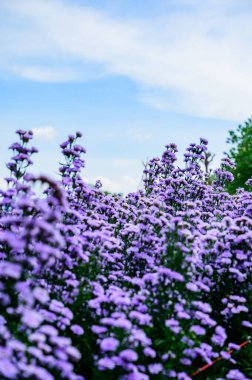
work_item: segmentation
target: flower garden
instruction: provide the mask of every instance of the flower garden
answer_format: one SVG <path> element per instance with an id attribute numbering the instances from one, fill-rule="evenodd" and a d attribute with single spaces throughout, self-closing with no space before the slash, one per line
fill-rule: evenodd
<path id="1" fill-rule="evenodd" d="M 176 144 L 167 145 L 161 157 L 150 160 L 144 171 L 144 189 L 124 196 L 104 192 L 99 181 L 93 186 L 87 185 L 80 174 L 85 165 L 83 157 L 85 150 L 79 143 L 82 134 L 71 135 L 61 145 L 63 158 L 59 168 L 59 181 L 29 173 L 31 158 L 38 150 L 31 145 L 32 131 L 18 130 L 19 141 L 10 146 L 13 156 L 7 165 L 10 172 L 7 182 L 7 190 L 0 190 L 0 379 L 73 380 L 155 380 L 174 379 L 243 380 L 252 378 L 252 351 L 250 343 L 252 324 L 252 192 L 239 189 L 233 196 L 225 191 L 225 184 L 233 180 L 229 169 L 234 165 L 228 158 L 224 158 L 219 169 L 215 170 L 213 183 L 202 171 L 200 163 L 207 148 L 207 141 L 202 138 L 199 144 L 190 144 L 184 156 L 184 168 L 176 165 Z M 37 185 L 44 187 L 43 196 L 36 193 Z M 246 183 L 252 188 L 252 179 Z"/>

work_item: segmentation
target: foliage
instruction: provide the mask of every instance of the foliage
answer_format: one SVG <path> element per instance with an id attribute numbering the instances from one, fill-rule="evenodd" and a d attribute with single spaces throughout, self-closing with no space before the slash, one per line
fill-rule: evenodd
<path id="1" fill-rule="evenodd" d="M 197 369 L 221 356 L 223 360 L 199 375 L 197 379 L 251 379 L 251 344 L 240 351 L 239 344 L 251 337 L 252 291 L 252 192 L 240 190 L 233 197 L 223 190 L 232 177 L 228 169 L 234 165 L 227 157 L 215 172 L 214 182 L 209 185 L 207 176 L 202 172 L 200 164 L 207 150 L 207 140 L 201 139 L 199 144 L 190 144 L 185 155 L 185 165 L 183 169 L 176 167 L 176 144 L 167 145 L 162 157 L 150 160 L 144 171 L 144 190 L 122 196 L 103 192 L 99 180 L 93 188 L 83 181 L 81 171 L 85 164 L 83 157 L 85 149 L 76 142 L 82 134 L 70 135 L 61 146 L 64 161 L 59 168 L 61 180 L 56 182 L 45 176 L 35 176 L 25 172 L 32 163 L 30 157 L 37 149 L 28 147 L 33 132 L 18 130 L 20 141 L 10 146 L 14 154 L 8 166 L 11 173 L 7 179 L 8 189 L 0 191 L 0 379 L 57 380 L 100 380 L 154 380 L 173 379 L 190 380 Z M 34 191 L 34 186 L 38 182 L 48 186 L 42 199 Z M 227 350 L 234 350 L 231 357 Z"/>
<path id="2" fill-rule="evenodd" d="M 233 145 L 228 153 L 228 157 L 234 161 L 236 167 L 231 171 L 234 176 L 234 181 L 228 184 L 227 189 L 232 195 L 238 188 L 242 187 L 247 189 L 246 182 L 252 175 L 252 119 L 248 119 L 243 125 L 239 125 L 236 131 L 229 131 L 229 136 L 226 142 Z"/>

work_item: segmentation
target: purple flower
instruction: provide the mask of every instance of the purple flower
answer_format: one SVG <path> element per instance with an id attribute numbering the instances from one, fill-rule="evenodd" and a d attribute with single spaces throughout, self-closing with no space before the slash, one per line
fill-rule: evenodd
<path id="1" fill-rule="evenodd" d="M 191 327 L 190 330 L 191 331 L 195 333 L 197 335 L 204 335 L 206 334 L 206 330 L 202 327 L 198 325 L 195 325 Z"/>
<path id="2" fill-rule="evenodd" d="M 83 335 L 84 333 L 84 331 L 82 327 L 78 325 L 72 325 L 70 329 L 72 330 L 74 334 L 79 335 Z"/>
<path id="3" fill-rule="evenodd" d="M 230 370 L 226 376 L 227 379 L 234 380 L 249 380 L 238 370 Z"/>
<path id="4" fill-rule="evenodd" d="M 163 366 L 162 365 L 158 363 L 153 363 L 155 364 L 150 364 L 148 367 L 149 372 L 152 374 L 158 374 L 163 370 Z"/>
<path id="5" fill-rule="evenodd" d="M 91 378 L 102 377 L 101 371 L 106 371 L 105 377 L 132 380 L 147 380 L 153 377 L 167 376 L 175 379 L 189 380 L 192 366 L 199 358 L 208 364 L 220 356 L 234 364 L 234 360 L 226 350 L 240 350 L 238 345 L 230 343 L 224 348 L 236 331 L 239 320 L 241 329 L 251 328 L 251 309 L 249 303 L 251 288 L 251 231 L 252 203 L 251 192 L 241 189 L 232 196 L 225 191 L 226 183 L 233 179 L 228 169 L 235 167 L 229 158 L 222 160 L 221 167 L 215 171 L 215 179 L 212 183 L 201 167 L 208 154 L 205 139 L 189 145 L 184 156 L 184 168 L 176 164 L 177 145 L 167 144 L 161 158 L 155 157 L 148 162 L 144 170 L 143 189 L 124 197 L 104 192 L 99 181 L 91 187 L 83 179 L 81 171 L 85 164 L 83 158 L 84 148 L 76 143 L 81 133 L 71 134 L 61 146 L 64 162 L 59 169 L 60 181 L 56 182 L 45 175 L 35 176 L 25 170 L 32 164 L 31 156 L 37 149 L 28 146 L 33 132 L 19 130 L 20 141 L 11 145 L 13 156 L 7 166 L 10 172 L 7 182 L 9 188 L 0 190 L 0 305 L 4 311 L 4 317 L 0 315 L 0 378 L 23 378 L 84 380 L 74 372 L 81 364 L 82 356 Z M 234 368 L 226 377 L 232 379 L 246 378 Z M 37 183 L 42 183 L 44 191 L 42 196 L 37 194 Z"/>
<path id="6" fill-rule="evenodd" d="M 121 328 L 125 330 L 127 330 L 131 329 L 132 325 L 132 323 L 128 320 L 124 318 L 119 318 L 115 320 L 114 325 L 116 327 Z"/>
<path id="7" fill-rule="evenodd" d="M 143 353 L 144 351 L 144 355 L 148 357 L 155 358 L 156 356 L 156 352 L 150 347 L 145 347 Z"/>
<path id="8" fill-rule="evenodd" d="M 17 340 L 13 339 L 7 342 L 7 346 L 11 348 L 11 349 L 16 351 L 19 352 L 24 352 L 26 348 L 25 344 Z"/>
<path id="9" fill-rule="evenodd" d="M 246 327 L 251 328 L 252 328 L 252 323 L 248 321 L 245 320 L 244 322 L 243 320 L 241 324 Z"/>
<path id="10" fill-rule="evenodd" d="M 189 366 L 193 363 L 192 362 L 190 359 L 186 358 L 182 358 L 181 360 L 180 358 L 180 363 L 184 365 Z"/>
<path id="11" fill-rule="evenodd" d="M 35 328 L 39 327 L 43 320 L 44 319 L 43 316 L 39 313 L 33 310 L 25 310 L 22 317 L 22 321 L 26 326 L 31 328 Z"/>
<path id="12" fill-rule="evenodd" d="M 100 368 L 102 370 L 110 369 L 111 370 L 115 368 L 115 364 L 113 360 L 107 357 L 99 359 L 97 363 L 99 369 Z"/>
<path id="13" fill-rule="evenodd" d="M 112 337 L 107 337 L 109 338 L 105 338 L 101 341 L 100 346 L 103 351 L 115 351 L 119 345 L 119 341 L 116 339 Z"/>
<path id="14" fill-rule="evenodd" d="M 179 325 L 179 322 L 174 319 L 169 319 L 165 321 L 165 323 L 166 327 L 177 326 Z"/>
<path id="15" fill-rule="evenodd" d="M 196 284 L 190 282 L 186 284 L 186 288 L 189 290 L 193 292 L 197 292 L 199 290 Z"/>
<path id="16" fill-rule="evenodd" d="M 185 372 L 181 372 L 176 375 L 179 377 L 176 377 L 180 380 L 191 380 L 191 376 L 190 378 Z"/>
<path id="17" fill-rule="evenodd" d="M 230 359 L 231 355 L 227 352 L 225 351 L 221 351 L 220 353 L 222 358 L 227 360 Z"/>
<path id="18" fill-rule="evenodd" d="M 34 298 L 38 300 L 39 302 L 43 304 L 47 303 L 48 299 L 49 301 L 49 296 L 47 291 L 45 289 L 38 287 L 33 290 L 33 294 Z"/>
<path id="19" fill-rule="evenodd" d="M 158 268 L 158 273 L 166 277 L 167 277 L 172 280 L 174 279 L 175 280 L 182 282 L 184 281 L 184 276 L 177 272 L 170 270 L 172 269 L 166 268 Z"/>
<path id="20" fill-rule="evenodd" d="M 225 331 L 223 327 L 219 326 L 218 325 L 215 329 L 215 333 L 212 337 L 212 342 L 216 345 L 223 346 L 227 338 L 226 332 Z"/>
<path id="21" fill-rule="evenodd" d="M 79 361 L 81 357 L 81 354 L 80 353 L 75 347 L 71 346 L 67 346 L 65 349 L 66 353 L 72 358 L 77 361 Z"/>
<path id="22" fill-rule="evenodd" d="M 50 304 L 50 305 L 49 309 L 54 312 L 59 313 L 61 313 L 64 306 L 65 305 L 61 302 L 56 300 L 52 300 Z"/>
<path id="23" fill-rule="evenodd" d="M 158 274 L 156 273 L 148 273 L 143 276 L 143 280 L 146 282 L 149 282 L 153 284 L 157 283 L 158 278 Z"/>
<path id="24" fill-rule="evenodd" d="M 204 145 L 208 145 L 208 140 L 207 140 L 204 138 L 200 138 L 200 143 Z"/>
<path id="25" fill-rule="evenodd" d="M 136 352 L 130 349 L 126 349 L 122 351 L 119 354 L 120 357 L 124 360 L 129 362 L 133 362 L 137 360 L 138 358 L 138 356 Z"/>
<path id="26" fill-rule="evenodd" d="M 129 314 L 130 318 L 138 320 L 139 324 L 142 325 L 146 325 L 150 324 L 150 323 L 152 319 L 152 317 L 150 315 L 141 313 L 137 311 L 131 311 Z"/>
<path id="27" fill-rule="evenodd" d="M 210 313 L 212 310 L 211 306 L 207 303 L 205 303 L 201 301 L 193 301 L 192 304 L 196 307 L 203 312 L 208 313 Z"/>
<path id="28" fill-rule="evenodd" d="M 184 311 L 180 311 L 177 313 L 177 317 L 180 319 L 185 319 L 189 320 L 191 318 L 189 314 Z"/>
<path id="29" fill-rule="evenodd" d="M 229 351 L 230 350 L 234 350 L 238 351 L 242 348 L 240 346 L 234 343 L 229 343 L 228 346 Z"/>
<path id="30" fill-rule="evenodd" d="M 170 319 L 165 321 L 165 326 L 167 327 L 176 334 L 177 334 L 181 331 L 181 327 L 179 326 L 179 322 L 174 319 Z"/>
<path id="31" fill-rule="evenodd" d="M 99 334 L 103 333 L 107 331 L 107 328 L 103 326 L 99 326 L 95 325 L 93 326 L 91 327 L 93 328 L 91 328 L 94 333 Z"/>
<path id="32" fill-rule="evenodd" d="M 15 278 L 13 279 L 18 279 L 20 278 L 22 269 L 21 265 L 3 261 L 1 262 L 0 263 L 0 279 L 2 276 L 6 277 Z"/>
<path id="33" fill-rule="evenodd" d="M 31 374 L 37 377 L 37 378 L 43 380 L 41 379 L 50 380 L 54 380 L 54 377 L 44 368 L 39 367 L 35 367 L 33 372 Z"/>
<path id="34" fill-rule="evenodd" d="M 42 326 L 41 326 L 39 330 L 40 332 L 45 334 L 49 336 L 57 336 L 58 334 L 58 332 L 56 328 L 50 325 L 44 325 Z"/>
<path id="35" fill-rule="evenodd" d="M 8 379 L 16 379 L 16 377 L 18 373 L 18 371 L 16 367 L 10 360 L 4 358 L 0 358 L 0 373 L 5 377 Z"/>
<path id="36" fill-rule="evenodd" d="M 127 380 L 149 380 L 149 376 L 143 373 L 137 372 L 133 372 L 129 374 L 127 378 Z"/>

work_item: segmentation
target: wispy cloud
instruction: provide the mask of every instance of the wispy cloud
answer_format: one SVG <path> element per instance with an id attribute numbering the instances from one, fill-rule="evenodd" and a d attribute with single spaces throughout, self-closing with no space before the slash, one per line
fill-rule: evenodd
<path id="1" fill-rule="evenodd" d="M 54 68 L 42 66 L 31 66 L 27 65 L 27 66 L 24 65 L 22 66 L 13 67 L 13 72 L 19 76 L 23 78 L 35 81 L 52 83 L 63 82 L 76 81 L 79 77 L 77 71 L 71 68 Z"/>
<path id="2" fill-rule="evenodd" d="M 107 176 L 103 176 L 97 177 L 93 176 L 85 178 L 85 181 L 89 184 L 94 185 L 98 179 L 99 180 L 100 180 L 102 184 L 102 189 L 105 191 L 109 191 L 113 193 L 121 193 L 126 194 L 130 192 L 137 191 L 137 186 L 138 188 L 139 183 L 136 179 L 128 175 L 123 175 L 121 176 L 115 180 Z"/>
<path id="3" fill-rule="evenodd" d="M 34 137 L 41 140 L 51 140 L 55 138 L 56 134 L 56 130 L 51 126 L 44 126 L 46 127 L 41 127 L 33 128 L 32 130 L 34 134 Z"/>
<path id="4" fill-rule="evenodd" d="M 250 1 L 231 0 L 179 1 L 180 12 L 168 10 L 158 17 L 139 20 L 122 19 L 91 7 L 79 6 L 70 2 L 50 0 L 27 0 L 23 2 L 16 0 L 2 0 L 0 6 L 5 21 L 1 27 L 0 34 L 1 55 L 0 66 L 3 70 L 10 71 L 32 80 L 55 81 L 74 80 L 80 70 L 86 80 L 85 70 L 94 64 L 98 75 L 105 72 L 109 74 L 122 75 L 138 82 L 142 87 L 144 101 L 155 107 L 199 116 L 238 120 L 246 119 L 251 112 L 252 87 L 250 81 L 252 74 L 252 28 L 251 24 L 252 6 Z"/>
<path id="5" fill-rule="evenodd" d="M 87 160 L 86 167 L 83 173 L 85 181 L 91 184 L 95 184 L 98 179 L 102 182 L 104 191 L 105 190 L 118 193 L 122 191 L 125 195 L 126 193 L 136 191 L 139 185 L 141 180 L 141 176 L 143 168 L 141 160 L 133 159 L 124 159 L 119 157 L 115 158 L 108 158 L 104 157 L 99 159 L 90 157 Z"/>
<path id="6" fill-rule="evenodd" d="M 132 140 L 136 142 L 144 142 L 150 139 L 151 138 L 151 134 L 142 129 L 138 128 L 134 129 L 130 129 L 127 133 L 127 136 Z"/>

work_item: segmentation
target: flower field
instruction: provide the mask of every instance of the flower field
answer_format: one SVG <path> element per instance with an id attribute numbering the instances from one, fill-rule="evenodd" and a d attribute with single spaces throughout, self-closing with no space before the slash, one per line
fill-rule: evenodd
<path id="1" fill-rule="evenodd" d="M 61 145 L 63 158 L 59 168 L 59 182 L 43 176 L 35 176 L 29 173 L 31 158 L 38 151 L 31 146 L 32 132 L 18 130 L 19 141 L 10 147 L 13 156 L 8 164 L 10 175 L 6 180 L 9 188 L 0 191 L 0 379 L 73 380 L 155 380 L 174 379 L 239 380 L 252 379 L 252 351 L 250 343 L 252 324 L 252 193 L 241 189 L 231 196 L 225 190 L 225 184 L 233 180 L 229 170 L 234 164 L 225 157 L 219 169 L 215 170 L 213 183 L 202 171 L 200 163 L 207 148 L 207 141 L 202 138 L 199 144 L 190 144 L 184 156 L 184 168 L 176 166 L 176 144 L 167 145 L 161 157 L 150 160 L 144 171 L 144 189 L 124 196 L 104 192 L 99 181 L 92 188 L 83 181 L 81 172 L 85 165 L 83 157 L 85 150 L 79 143 L 82 134 L 71 135 Z M 37 185 L 43 186 L 43 196 L 36 194 Z M 252 187 L 252 179 L 246 183 Z"/>

